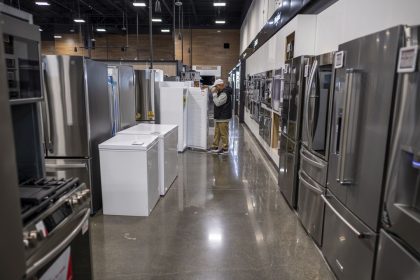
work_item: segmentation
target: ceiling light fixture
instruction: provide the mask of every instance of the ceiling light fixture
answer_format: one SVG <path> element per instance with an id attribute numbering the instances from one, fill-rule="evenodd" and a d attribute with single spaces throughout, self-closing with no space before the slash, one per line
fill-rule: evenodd
<path id="1" fill-rule="evenodd" d="M 79 23 L 85 23 L 85 20 L 80 18 L 76 18 L 75 20 L 74 18 L 74 22 Z"/>
<path id="2" fill-rule="evenodd" d="M 42 1 L 36 1 L 35 4 L 39 6 L 49 6 L 50 4 L 48 2 Z"/>
<path id="3" fill-rule="evenodd" d="M 153 18 L 152 21 L 153 22 L 162 22 L 162 19 L 157 18 Z"/>
<path id="4" fill-rule="evenodd" d="M 170 31 L 170 29 L 161 29 L 161 32 L 164 33 L 169 33 Z"/>
<path id="5" fill-rule="evenodd" d="M 217 30 L 217 33 L 221 33 L 221 30 Z"/>
<path id="6" fill-rule="evenodd" d="M 146 3 L 144 2 L 133 2 L 133 6 L 136 7 L 146 7 Z"/>
<path id="7" fill-rule="evenodd" d="M 226 3 L 224 2 L 215 2 L 212 4 L 216 7 L 225 7 L 226 5 Z"/>
<path id="8" fill-rule="evenodd" d="M 224 20 L 216 20 L 215 23 L 218 24 L 224 24 L 227 22 Z"/>
<path id="9" fill-rule="evenodd" d="M 99 32 L 106 32 L 106 29 L 104 28 L 97 28 L 96 31 Z"/>
<path id="10" fill-rule="evenodd" d="M 54 35 L 54 38 L 56 39 L 60 39 L 63 37 L 60 35 Z"/>

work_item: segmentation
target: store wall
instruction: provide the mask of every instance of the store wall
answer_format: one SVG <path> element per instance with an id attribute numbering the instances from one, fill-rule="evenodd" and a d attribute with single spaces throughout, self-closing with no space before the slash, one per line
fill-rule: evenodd
<path id="1" fill-rule="evenodd" d="M 420 24 L 420 17 L 418 13 L 420 9 L 420 0 L 414 0 L 394 1 L 392 0 L 340 0 L 317 15 L 299 15 L 294 18 L 246 60 L 247 70 L 247 74 L 254 74 L 278 68 L 284 65 L 286 36 L 295 30 L 295 56 L 304 55 L 316 55 L 336 50 L 338 49 L 338 45 L 353 39 L 400 24 L 406 24 L 411 25 Z"/>
<path id="2" fill-rule="evenodd" d="M 136 35 L 129 35 L 128 40 L 128 46 L 127 50 L 122 51 L 122 49 L 127 43 L 125 35 L 103 35 L 95 37 L 95 49 L 91 49 L 91 57 L 95 59 L 118 60 L 132 60 L 136 59 L 143 60 L 149 59 L 149 37 L 146 35 L 140 35 L 139 37 L 138 52 L 137 49 L 137 39 Z M 88 51 L 84 49 L 78 34 L 66 34 L 60 39 L 56 39 L 53 41 L 42 41 L 42 54 L 73 55 L 88 56 Z M 174 60 L 174 49 L 172 35 L 163 35 L 159 34 L 154 36 L 154 60 Z M 76 46 L 77 51 L 74 50 Z"/>
<path id="3" fill-rule="evenodd" d="M 271 17 L 277 9 L 281 4 L 282 0 L 253 0 L 253 1 L 243 22 L 241 27 L 240 52 L 241 53 L 250 45 L 252 41 Z"/>
<path id="4" fill-rule="evenodd" d="M 229 71 L 238 64 L 239 56 L 239 52 L 240 30 L 220 30 L 222 32 L 217 32 L 218 30 L 214 29 L 192 29 L 192 46 L 191 43 L 191 30 L 184 30 L 183 35 L 183 53 L 182 50 L 182 41 L 177 38 L 176 43 L 176 60 L 183 60 L 184 64 L 191 65 L 191 55 L 190 51 L 192 51 L 192 65 L 220 65 L 222 69 L 222 78 L 227 79 Z M 225 42 L 229 44 L 229 48 L 225 49 L 224 46 Z"/>

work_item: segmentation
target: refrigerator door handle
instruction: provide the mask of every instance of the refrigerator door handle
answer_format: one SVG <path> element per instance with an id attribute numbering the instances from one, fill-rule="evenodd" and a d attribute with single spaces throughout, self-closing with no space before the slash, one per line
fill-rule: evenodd
<path id="1" fill-rule="evenodd" d="M 303 159 L 309 162 L 313 165 L 320 168 L 324 168 L 325 166 L 325 165 L 321 163 L 316 161 L 316 160 L 310 158 L 305 154 L 303 150 L 301 150 L 300 154 Z"/>
<path id="2" fill-rule="evenodd" d="M 305 119 L 307 132 L 309 143 L 308 142 L 309 147 L 312 147 L 313 138 L 311 130 L 309 124 L 309 112 L 310 98 L 311 87 L 313 83 L 315 75 L 315 72 L 317 68 L 318 62 L 317 60 L 314 60 L 311 70 L 309 82 L 308 82 L 306 90 L 306 98 L 305 102 L 306 110 Z"/>
<path id="3" fill-rule="evenodd" d="M 72 164 L 48 164 L 48 163 L 44 165 L 48 168 L 55 169 L 77 169 L 88 168 L 88 165 L 86 163 Z"/>
<path id="4" fill-rule="evenodd" d="M 82 229 L 84 225 L 88 222 L 90 215 L 90 209 L 81 212 L 76 216 L 78 217 L 82 216 L 83 217 L 74 229 L 55 247 L 51 250 L 49 250 L 47 254 L 37 261 L 30 267 L 26 271 L 26 277 L 30 278 L 36 273 L 44 266 L 54 259 L 57 255 L 65 249 L 79 233 Z"/>
<path id="5" fill-rule="evenodd" d="M 323 193 L 321 196 L 322 199 L 325 203 L 331 210 L 356 236 L 360 239 L 369 237 L 372 234 L 367 233 L 363 233 L 359 231 L 348 221 L 338 212 L 328 200 L 328 199 Z"/>
<path id="6" fill-rule="evenodd" d="M 348 158 L 347 153 L 349 149 L 349 145 L 354 145 L 354 135 L 357 128 L 358 112 L 359 107 L 358 100 L 358 94 L 355 89 L 355 87 L 360 85 L 361 72 L 355 69 L 346 69 L 346 83 L 345 98 L 343 120 L 342 119 L 343 124 L 340 135 L 340 145 L 338 158 L 337 181 L 342 185 L 348 185 L 353 183 L 353 160 Z"/>
<path id="7" fill-rule="evenodd" d="M 48 78 L 47 71 L 45 67 L 45 63 L 42 63 L 43 72 L 44 72 L 43 78 L 44 88 L 46 92 L 44 95 L 45 108 L 46 130 L 47 139 L 46 148 L 46 153 L 51 152 L 53 152 L 52 133 L 51 117 L 50 113 L 49 94 L 49 89 L 47 80 Z"/>
<path id="8" fill-rule="evenodd" d="M 302 175 L 304 173 L 301 171 L 300 170 L 298 176 L 300 181 L 309 188 L 316 193 L 320 195 L 324 194 L 323 193 L 322 189 L 319 188 L 314 184 L 309 183 L 308 181 L 304 179 Z"/>

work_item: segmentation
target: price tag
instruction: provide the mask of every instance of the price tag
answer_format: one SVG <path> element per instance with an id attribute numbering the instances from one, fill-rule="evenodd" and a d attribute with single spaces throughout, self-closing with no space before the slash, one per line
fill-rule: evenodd
<path id="1" fill-rule="evenodd" d="M 343 67 L 344 65 L 344 51 L 339 51 L 341 52 L 337 52 L 335 55 L 334 65 L 335 69 L 338 69 Z"/>
<path id="2" fill-rule="evenodd" d="M 418 46 L 415 46 L 411 47 L 406 47 L 400 48 L 398 65 L 397 72 L 400 73 L 406 73 L 413 72 L 416 70 L 416 66 L 418 53 Z"/>
<path id="3" fill-rule="evenodd" d="M 304 72 L 304 76 L 305 78 L 308 77 L 309 71 L 309 66 L 307 63 L 305 66 Z"/>

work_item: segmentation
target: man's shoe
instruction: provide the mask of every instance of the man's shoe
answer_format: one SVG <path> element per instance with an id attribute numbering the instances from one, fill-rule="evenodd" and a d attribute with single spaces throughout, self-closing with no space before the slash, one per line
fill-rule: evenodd
<path id="1" fill-rule="evenodd" d="M 229 154 L 229 150 L 227 149 L 222 149 L 217 153 L 220 155 L 225 155 Z"/>
<path id="2" fill-rule="evenodd" d="M 210 153 L 219 153 L 219 148 L 215 147 L 211 147 L 207 149 L 207 152 Z"/>

